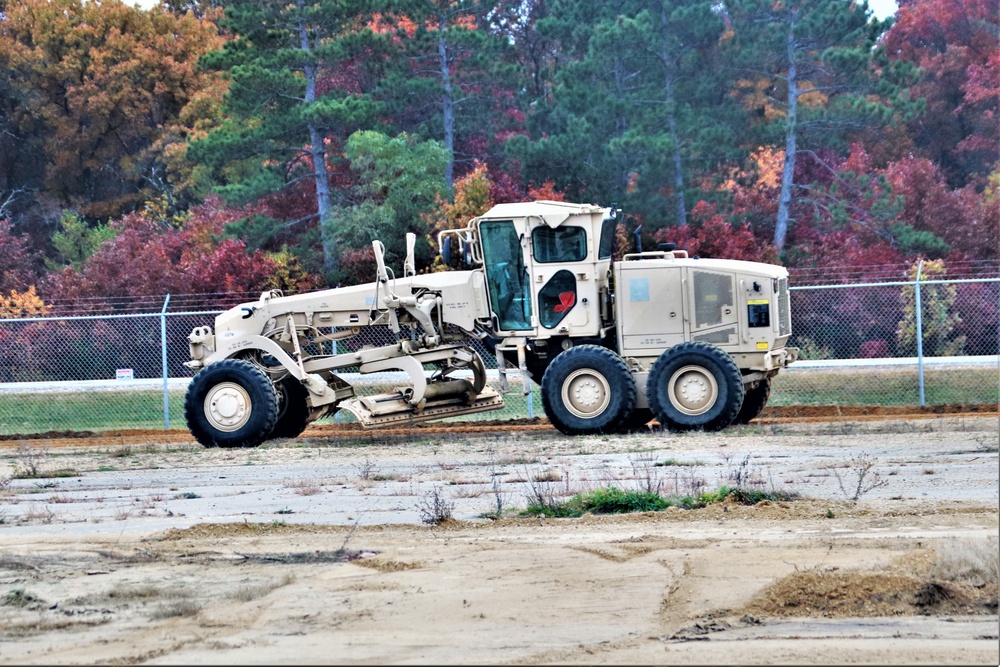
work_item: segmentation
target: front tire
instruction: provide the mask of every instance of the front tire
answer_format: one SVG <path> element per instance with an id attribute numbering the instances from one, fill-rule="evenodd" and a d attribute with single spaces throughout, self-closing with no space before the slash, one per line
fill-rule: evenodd
<path id="1" fill-rule="evenodd" d="M 668 429 L 680 431 L 700 429 L 708 431 L 720 430 L 730 425 L 738 414 L 744 398 L 744 390 L 740 370 L 730 356 L 722 350 L 706 343 L 688 342 L 670 348 L 659 357 L 652 367 L 648 378 L 647 393 L 651 409 L 660 423 Z"/>
<path id="2" fill-rule="evenodd" d="M 568 435 L 582 435 L 615 432 L 634 409 L 637 391 L 633 377 L 622 359 L 610 350 L 596 345 L 581 345 L 561 353 L 552 360 L 542 377 L 541 391 L 544 410 L 551 423 L 559 430 Z"/>
<path id="3" fill-rule="evenodd" d="M 742 405 L 737 415 L 733 420 L 733 424 L 742 425 L 747 424 L 761 414 L 767 403 L 771 392 L 771 385 L 770 378 L 765 378 L 754 387 L 746 390 Z"/>
<path id="4" fill-rule="evenodd" d="M 193 377 L 185 398 L 185 415 L 189 429 L 197 441 L 206 447 L 254 447 L 267 439 L 274 429 L 278 414 L 278 397 L 271 382 L 262 370 L 245 361 L 228 358 L 205 367 Z"/>

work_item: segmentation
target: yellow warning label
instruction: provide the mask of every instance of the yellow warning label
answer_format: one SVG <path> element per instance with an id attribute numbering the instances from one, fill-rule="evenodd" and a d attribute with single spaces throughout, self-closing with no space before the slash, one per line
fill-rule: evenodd
<path id="1" fill-rule="evenodd" d="M 768 343 L 766 342 L 757 342 L 756 345 L 756 349 L 761 350 L 767 350 L 768 348 Z"/>
<path id="2" fill-rule="evenodd" d="M 754 299 L 752 300 L 748 300 L 747 304 L 752 305 L 764 305 L 769 304 L 769 300 L 765 299 Z"/>

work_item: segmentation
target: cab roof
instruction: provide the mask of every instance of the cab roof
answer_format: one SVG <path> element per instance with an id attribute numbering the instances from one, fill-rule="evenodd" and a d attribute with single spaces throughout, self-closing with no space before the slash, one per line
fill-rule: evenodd
<path id="1" fill-rule="evenodd" d="M 549 227 L 557 227 L 570 217 L 576 215 L 587 215 L 605 212 L 606 208 L 591 204 L 584 204 L 544 200 L 538 201 L 498 204 L 482 215 L 479 219 L 509 219 L 533 217 L 541 217 Z"/>

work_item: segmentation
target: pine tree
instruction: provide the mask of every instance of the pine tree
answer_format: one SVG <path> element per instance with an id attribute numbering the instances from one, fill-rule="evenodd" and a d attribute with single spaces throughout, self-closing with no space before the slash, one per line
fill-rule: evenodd
<path id="1" fill-rule="evenodd" d="M 882 22 L 872 16 L 865 1 L 858 3 L 840 0 L 732 0 L 725 5 L 734 30 L 734 65 L 744 71 L 744 89 L 753 91 L 766 130 L 784 138 L 784 160 L 773 244 L 781 251 L 784 247 L 792 220 L 790 211 L 796 194 L 796 159 L 802 151 L 834 143 L 845 144 L 851 132 L 901 121 L 915 109 L 904 90 L 915 72 L 912 66 L 903 62 L 890 63 L 879 47 L 879 39 L 891 24 L 891 19 Z"/>
<path id="2" fill-rule="evenodd" d="M 329 273 L 336 269 L 337 255 L 334 230 L 335 200 L 330 185 L 331 163 L 338 157 L 330 151 L 342 145 L 353 131 L 375 126 L 379 106 L 361 84 L 378 76 L 384 39 L 369 28 L 376 4 L 367 0 L 299 0 L 289 3 L 272 0 L 234 0 L 227 5 L 223 25 L 237 36 L 221 50 L 203 57 L 203 65 L 226 72 L 231 83 L 225 102 L 226 121 L 203 139 L 191 143 L 189 156 L 212 167 L 221 192 L 230 202 L 246 202 L 308 180 L 315 188 L 316 218 L 320 230 L 324 267 Z"/>
<path id="3" fill-rule="evenodd" d="M 524 156 L 528 180 L 541 181 L 555 176 L 555 185 L 577 197 L 606 202 L 623 202 L 654 226 L 687 222 L 686 196 L 693 158 L 698 158 L 697 167 L 713 167 L 705 158 L 706 147 L 716 154 L 732 124 L 716 120 L 734 108 L 711 63 L 725 29 L 721 16 L 708 0 L 632 0 L 614 5 L 597 6 L 577 0 L 557 0 L 550 8 L 549 16 L 538 23 L 538 31 L 558 45 L 560 57 L 547 103 L 532 115 L 532 140 L 519 139 L 511 146 Z M 665 205 L 664 196 L 672 199 L 672 206 Z"/>

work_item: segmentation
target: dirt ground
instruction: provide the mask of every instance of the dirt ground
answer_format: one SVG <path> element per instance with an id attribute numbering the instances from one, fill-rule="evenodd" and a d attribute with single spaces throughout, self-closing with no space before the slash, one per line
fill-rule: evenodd
<path id="1" fill-rule="evenodd" d="M 775 418 L 715 434 L 651 432 L 615 437 L 565 438 L 543 422 L 501 431 L 493 428 L 372 433 L 317 427 L 296 440 L 278 441 L 253 450 L 206 450 L 181 433 L 9 440 L 0 451 L 0 664 L 999 664 L 997 537 L 1000 532 L 1000 418 L 987 414 L 932 414 L 919 419 L 815 418 L 809 421 Z M 533 498 L 561 499 L 606 486 L 688 495 L 726 485 L 789 495 L 748 506 L 729 501 L 698 509 L 560 519 L 518 516 Z"/>

